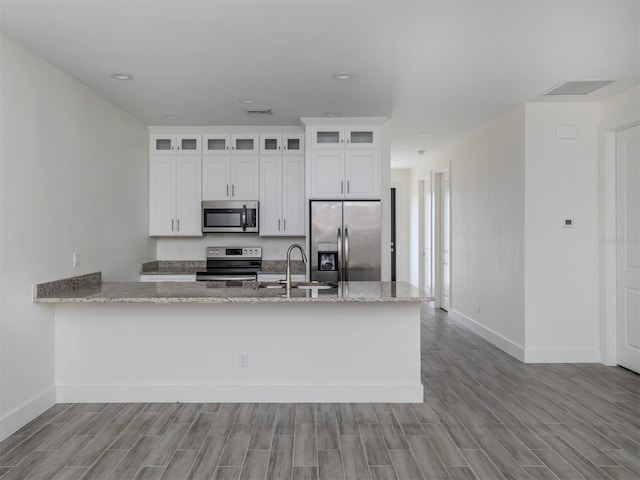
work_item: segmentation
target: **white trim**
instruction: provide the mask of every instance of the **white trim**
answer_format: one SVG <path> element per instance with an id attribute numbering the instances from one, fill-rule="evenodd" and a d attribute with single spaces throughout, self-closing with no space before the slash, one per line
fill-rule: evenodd
<path id="1" fill-rule="evenodd" d="M 423 385 L 419 384 L 338 385 L 184 385 L 57 385 L 57 403 L 113 402 L 118 403 L 141 402 L 188 402 L 192 403 L 211 402 L 263 402 L 276 403 L 280 402 L 295 403 L 307 402 L 340 403 L 421 403 L 423 399 Z"/>
<path id="2" fill-rule="evenodd" d="M 51 388 L 32 398 L 0 419 L 0 441 L 14 433 L 39 415 L 51 407 L 56 403 L 56 387 Z"/>
<path id="3" fill-rule="evenodd" d="M 601 361 L 601 356 L 598 348 L 591 349 L 525 349 L 525 363 L 597 363 Z"/>
<path id="4" fill-rule="evenodd" d="M 525 356 L 525 349 L 520 345 L 481 324 L 475 320 L 465 315 L 454 309 L 449 310 L 449 317 L 452 318 L 460 323 L 470 330 L 489 342 L 517 359 L 524 362 Z"/>

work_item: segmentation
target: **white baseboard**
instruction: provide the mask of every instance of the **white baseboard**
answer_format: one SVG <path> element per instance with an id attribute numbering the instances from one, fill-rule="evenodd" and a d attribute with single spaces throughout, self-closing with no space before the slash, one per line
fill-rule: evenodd
<path id="1" fill-rule="evenodd" d="M 192 402 L 196 403 L 207 402 L 234 402 L 304 403 L 308 402 L 319 403 L 421 403 L 423 399 L 423 385 L 419 384 L 383 385 L 57 385 L 57 399 L 58 403 L 111 402 L 117 403 L 138 402 Z"/>
<path id="2" fill-rule="evenodd" d="M 0 441 L 14 433 L 39 415 L 51 407 L 56 403 L 56 387 L 51 387 L 50 389 L 32 398 L 0 419 Z"/>
<path id="3" fill-rule="evenodd" d="M 520 345 L 495 332 L 456 310 L 453 309 L 448 312 L 449 316 L 494 345 L 517 359 L 523 362 L 525 361 L 525 349 Z"/>
<path id="4" fill-rule="evenodd" d="M 601 353 L 599 349 L 525 349 L 525 363 L 601 363 Z"/>

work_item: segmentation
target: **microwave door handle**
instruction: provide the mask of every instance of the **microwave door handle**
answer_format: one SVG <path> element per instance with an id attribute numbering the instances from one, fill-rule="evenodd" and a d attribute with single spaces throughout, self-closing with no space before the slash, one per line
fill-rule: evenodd
<path id="1" fill-rule="evenodd" d="M 243 207 L 241 219 L 242 227 L 243 231 L 246 231 L 247 223 L 247 212 L 246 203 Z"/>

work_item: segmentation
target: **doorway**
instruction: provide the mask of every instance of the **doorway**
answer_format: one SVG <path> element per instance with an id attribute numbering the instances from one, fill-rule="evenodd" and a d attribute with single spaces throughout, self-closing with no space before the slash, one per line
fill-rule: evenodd
<path id="1" fill-rule="evenodd" d="M 391 188 L 391 198 L 390 196 L 391 204 L 391 281 L 396 282 L 396 188 Z"/>
<path id="2" fill-rule="evenodd" d="M 450 210 L 451 201 L 450 188 L 450 178 L 448 169 L 434 174 L 432 184 L 434 204 L 433 226 L 434 270 L 434 288 L 435 306 L 448 312 L 451 307 L 451 285 Z"/>
<path id="3" fill-rule="evenodd" d="M 433 273 L 432 269 L 433 261 L 432 257 L 433 253 L 432 245 L 433 241 L 432 235 L 433 229 L 432 194 L 431 178 L 419 181 L 419 249 L 418 253 L 419 267 L 419 288 L 429 296 L 433 296 Z"/>
<path id="4" fill-rule="evenodd" d="M 616 283 L 617 341 L 617 363 L 640 374 L 640 124 L 617 132 L 616 137 Z"/>

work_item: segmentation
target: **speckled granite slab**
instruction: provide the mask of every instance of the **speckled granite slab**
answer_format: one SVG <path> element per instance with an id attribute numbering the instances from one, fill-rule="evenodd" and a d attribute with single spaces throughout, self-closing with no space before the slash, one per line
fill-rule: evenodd
<path id="1" fill-rule="evenodd" d="M 202 304 L 225 303 L 333 302 L 424 302 L 429 300 L 419 289 L 406 282 L 340 282 L 338 287 L 320 291 L 318 298 L 311 298 L 310 290 L 292 289 L 288 297 L 282 289 L 258 288 L 254 286 L 216 287 L 205 282 L 141 282 L 139 283 L 105 283 L 89 287 L 47 295 L 39 295 L 34 301 L 38 303 L 154 303 L 158 304 L 173 303 L 197 303 Z"/>
<path id="2" fill-rule="evenodd" d="M 54 297 L 65 294 L 75 294 L 76 291 L 85 291 L 88 289 L 92 289 L 100 286 L 102 279 L 101 272 L 96 272 L 88 274 L 72 277 L 36 285 L 35 294 L 35 298 L 46 297 Z"/>
<path id="3" fill-rule="evenodd" d="M 176 274 L 192 274 L 206 269 L 206 261 L 202 260 L 162 260 L 143 263 L 142 265 L 140 274 L 151 275 L 157 274 L 161 275 Z"/>

